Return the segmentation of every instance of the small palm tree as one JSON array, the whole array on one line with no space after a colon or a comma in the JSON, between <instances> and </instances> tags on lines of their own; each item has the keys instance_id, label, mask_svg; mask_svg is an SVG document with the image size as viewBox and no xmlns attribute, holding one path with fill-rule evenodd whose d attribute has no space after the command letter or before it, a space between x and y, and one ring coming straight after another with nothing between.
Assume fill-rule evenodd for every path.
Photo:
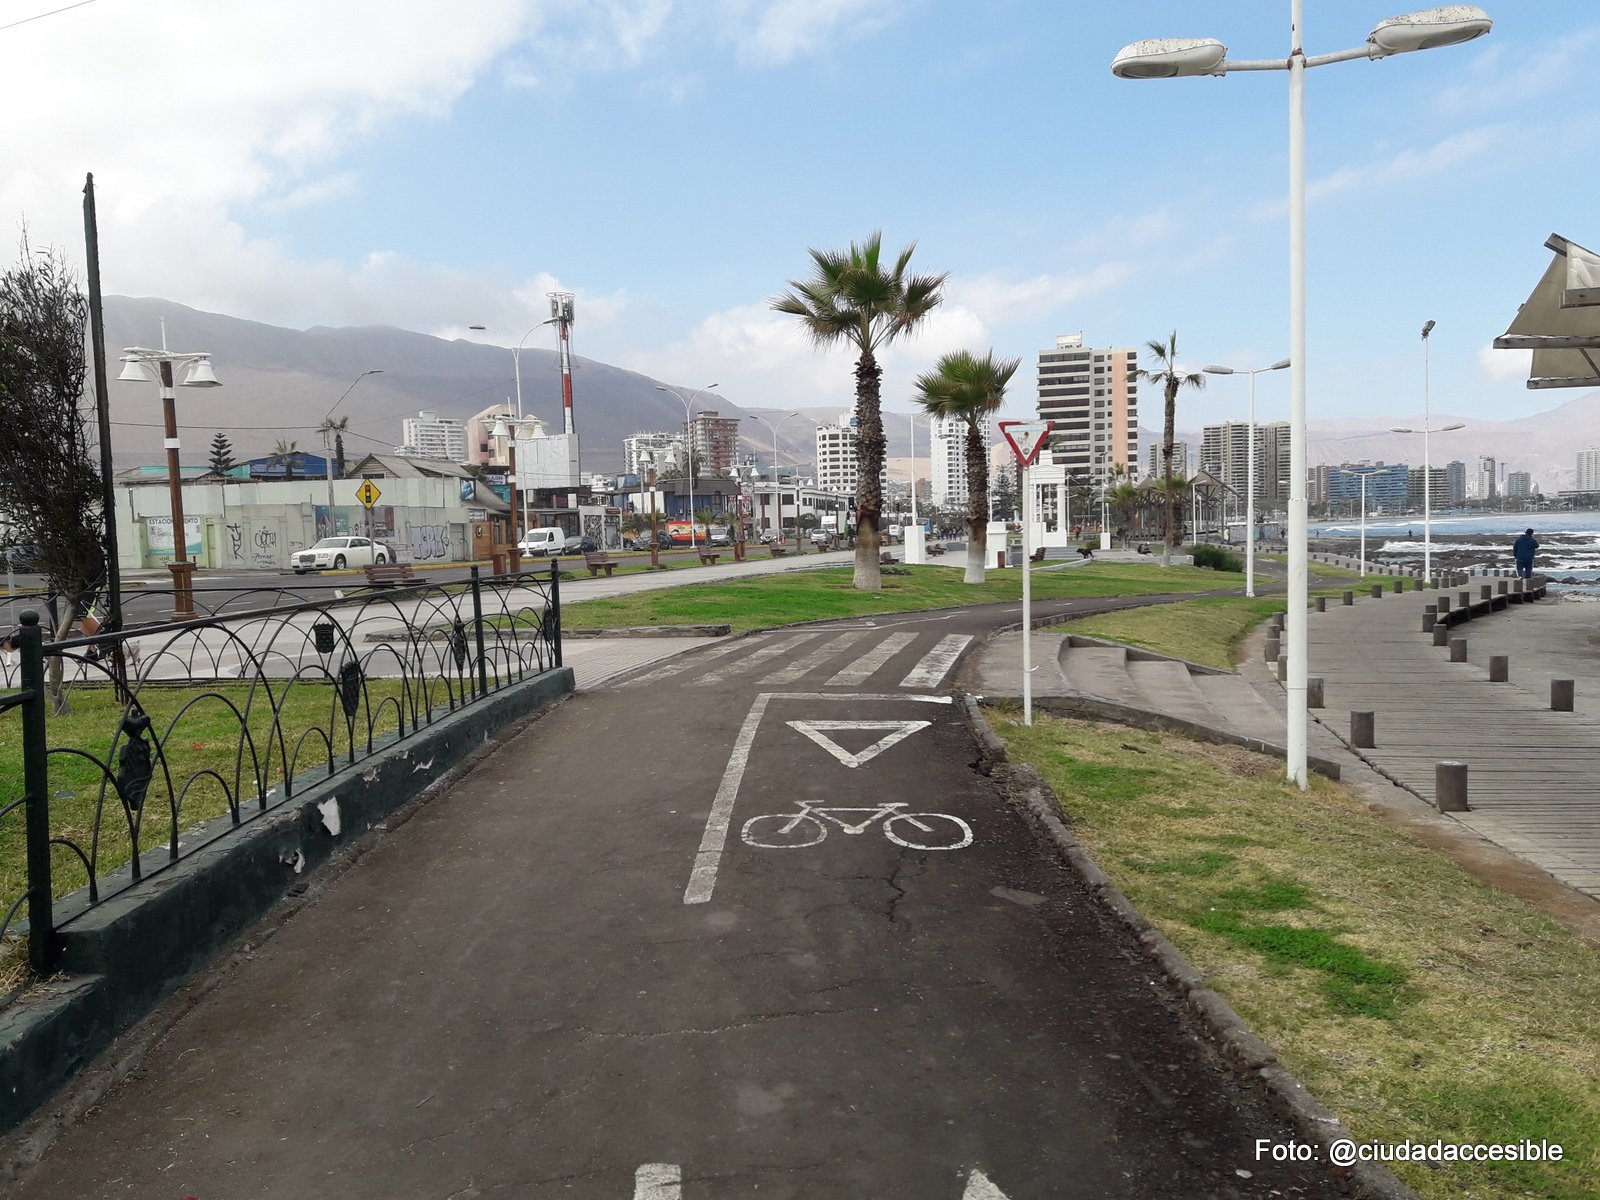
<instances>
[{"instance_id":1,"label":"small palm tree","mask_svg":"<svg viewBox=\"0 0 1600 1200\"><path fill-rule=\"evenodd\" d=\"M771 300L773 310L797 317L815 345L822 349L843 342L856 348L856 415L858 470L854 588L866 590L881 590L880 548L881 476L886 445L881 412L881 371L876 352L915 330L941 301L945 275L908 275L908 269L915 242L903 249L891 268L882 261L880 230L860 243L851 243L847 252L809 249L813 270L807 281L788 281L791 290Z\"/></svg>"},{"instance_id":2,"label":"small palm tree","mask_svg":"<svg viewBox=\"0 0 1600 1200\"><path fill-rule=\"evenodd\" d=\"M986 574L988 510L988 450L981 433L983 419L1001 408L1007 387L1019 364L1019 359L995 360L992 349L980 359L966 350L943 355L934 370L916 378L916 400L930 416L959 419L966 425L965 450L968 487L968 552L964 582L983 584Z\"/></svg>"},{"instance_id":3,"label":"small palm tree","mask_svg":"<svg viewBox=\"0 0 1600 1200\"><path fill-rule=\"evenodd\" d=\"M1107 494L1108 504L1118 523L1125 531L1132 523L1134 514L1138 509L1141 498L1139 490L1131 481L1124 477L1110 488Z\"/></svg>"},{"instance_id":4,"label":"small palm tree","mask_svg":"<svg viewBox=\"0 0 1600 1200\"><path fill-rule=\"evenodd\" d=\"M1162 480L1168 485L1166 497L1173 505L1166 527L1162 561L1163 566L1170 566L1175 532L1182 527L1182 503L1170 490L1174 441L1176 399L1180 388L1189 387L1198 390L1205 386L1205 376L1200 373L1181 374L1177 362L1176 332L1174 330L1167 341L1151 340L1146 343L1151 359L1151 368L1135 368L1131 373L1130 382L1141 381L1160 386L1164 396L1164 416L1162 450L1163 467Z\"/></svg>"},{"instance_id":5,"label":"small palm tree","mask_svg":"<svg viewBox=\"0 0 1600 1200\"><path fill-rule=\"evenodd\" d=\"M284 467L284 480L293 479L293 457L298 451L297 441L288 441L280 439L276 444L269 458L271 462Z\"/></svg>"}]
</instances>

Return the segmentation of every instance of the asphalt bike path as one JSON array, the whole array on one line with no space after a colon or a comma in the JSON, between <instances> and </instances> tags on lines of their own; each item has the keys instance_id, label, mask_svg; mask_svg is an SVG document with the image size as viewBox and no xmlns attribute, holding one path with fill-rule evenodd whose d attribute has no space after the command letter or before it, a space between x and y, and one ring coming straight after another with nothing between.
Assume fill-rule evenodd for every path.
<instances>
[{"instance_id":1,"label":"asphalt bike path","mask_svg":"<svg viewBox=\"0 0 1600 1200\"><path fill-rule=\"evenodd\" d=\"M1318 1166L1257 1160L1256 1139L1287 1143L1294 1134L1205 1043L1127 936L1046 853L976 765L977 749L948 691L960 654L994 626L1018 619L1012 605L829 623L734 640L685 655L564 703L390 833L224 978L10 1194L20 1200L50 1197L633 1197L637 1200L953 1200L1340 1195ZM1041 612L1126 606L1097 599L1037 605Z\"/></svg>"}]
</instances>

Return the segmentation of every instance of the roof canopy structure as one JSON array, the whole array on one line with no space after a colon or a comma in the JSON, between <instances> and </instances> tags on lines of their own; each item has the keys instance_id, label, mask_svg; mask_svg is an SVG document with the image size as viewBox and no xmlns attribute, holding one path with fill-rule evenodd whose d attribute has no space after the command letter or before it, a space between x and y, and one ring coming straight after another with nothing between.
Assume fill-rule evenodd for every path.
<instances>
[{"instance_id":1,"label":"roof canopy structure","mask_svg":"<svg viewBox=\"0 0 1600 1200\"><path fill-rule=\"evenodd\" d=\"M1497 349L1530 349L1533 353L1528 388L1533 389L1600 386L1600 255L1554 233L1545 244L1555 255L1527 301L1523 304L1505 334L1493 341Z\"/></svg>"}]
</instances>

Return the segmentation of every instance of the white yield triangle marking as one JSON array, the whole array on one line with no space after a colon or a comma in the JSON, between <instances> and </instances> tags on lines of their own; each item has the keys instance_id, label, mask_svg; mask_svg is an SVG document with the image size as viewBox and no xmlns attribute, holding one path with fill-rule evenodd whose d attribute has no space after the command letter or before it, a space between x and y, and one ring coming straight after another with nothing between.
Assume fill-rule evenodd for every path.
<instances>
[{"instance_id":1,"label":"white yield triangle marking","mask_svg":"<svg viewBox=\"0 0 1600 1200\"><path fill-rule=\"evenodd\" d=\"M814 742L848 768L857 768L919 730L930 725L931 721L919 720L904 721L894 720L790 720L788 725ZM836 732L846 730L886 731L884 736L858 753L850 753L826 736L824 732Z\"/></svg>"},{"instance_id":2,"label":"white yield triangle marking","mask_svg":"<svg viewBox=\"0 0 1600 1200\"><path fill-rule=\"evenodd\" d=\"M1005 1194L988 1179L980 1169L973 1168L969 1176L962 1200L1007 1200Z\"/></svg>"}]
</instances>

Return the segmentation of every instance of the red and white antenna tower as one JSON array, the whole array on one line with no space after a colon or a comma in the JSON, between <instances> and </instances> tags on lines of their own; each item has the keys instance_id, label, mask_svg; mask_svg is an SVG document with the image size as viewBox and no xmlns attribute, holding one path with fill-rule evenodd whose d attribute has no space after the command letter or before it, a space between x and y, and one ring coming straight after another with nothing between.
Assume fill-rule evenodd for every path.
<instances>
[{"instance_id":1,"label":"red and white antenna tower","mask_svg":"<svg viewBox=\"0 0 1600 1200\"><path fill-rule=\"evenodd\" d=\"M556 324L559 340L559 359L562 382L562 396L564 423L564 432L569 435L575 433L573 404L572 367L570 344L570 329L574 319L574 294L565 292L548 293L552 315L550 323Z\"/></svg>"}]
</instances>

